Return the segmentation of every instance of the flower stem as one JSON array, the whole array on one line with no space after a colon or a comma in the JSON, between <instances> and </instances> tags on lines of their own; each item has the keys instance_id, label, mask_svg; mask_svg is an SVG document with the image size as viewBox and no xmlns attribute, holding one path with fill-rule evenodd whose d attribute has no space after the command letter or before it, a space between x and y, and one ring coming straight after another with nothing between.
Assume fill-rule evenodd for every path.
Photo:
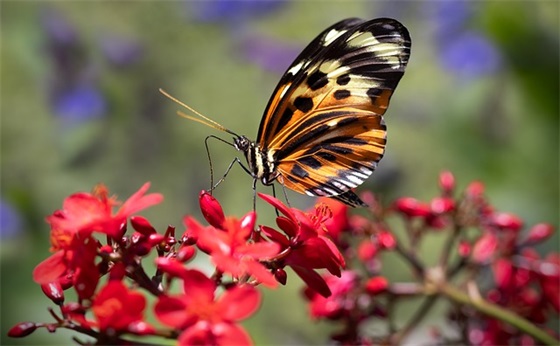
<instances>
[{"instance_id":1,"label":"flower stem","mask_svg":"<svg viewBox=\"0 0 560 346\"><path fill-rule=\"evenodd\" d=\"M439 291L445 296L451 300L458 303L474 307L476 309L486 315L503 321L513 326L519 330L531 336L539 343L547 345L559 345L560 341L536 326L526 319L508 310L485 300L481 297L472 297L453 286L449 284L444 284L439 286Z\"/></svg>"}]
</instances>

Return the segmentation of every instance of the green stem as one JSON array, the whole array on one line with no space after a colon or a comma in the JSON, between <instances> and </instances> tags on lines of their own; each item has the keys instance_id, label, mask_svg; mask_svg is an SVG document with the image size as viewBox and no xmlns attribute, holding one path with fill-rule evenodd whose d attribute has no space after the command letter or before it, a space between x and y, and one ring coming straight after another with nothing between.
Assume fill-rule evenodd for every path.
<instances>
[{"instance_id":1,"label":"green stem","mask_svg":"<svg viewBox=\"0 0 560 346\"><path fill-rule=\"evenodd\" d=\"M451 300L462 304L471 306L486 315L503 321L513 326L519 330L531 336L539 343L547 345L559 345L560 341L536 326L526 319L506 309L489 302L480 297L472 297L463 292L451 285L447 284L439 285L439 291Z\"/></svg>"}]
</instances>

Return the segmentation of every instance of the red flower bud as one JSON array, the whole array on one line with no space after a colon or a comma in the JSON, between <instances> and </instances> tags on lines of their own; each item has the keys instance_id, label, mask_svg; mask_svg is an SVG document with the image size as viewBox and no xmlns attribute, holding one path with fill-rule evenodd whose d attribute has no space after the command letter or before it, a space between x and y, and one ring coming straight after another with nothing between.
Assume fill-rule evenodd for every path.
<instances>
[{"instance_id":1,"label":"red flower bud","mask_svg":"<svg viewBox=\"0 0 560 346\"><path fill-rule=\"evenodd\" d=\"M466 191L466 195L470 198L472 198L477 199L482 197L484 193L485 188L483 183L478 181L473 181L467 186Z\"/></svg>"},{"instance_id":2,"label":"red flower bud","mask_svg":"<svg viewBox=\"0 0 560 346\"><path fill-rule=\"evenodd\" d=\"M554 227L552 225L545 223L540 223L533 226L530 230L525 241L525 245L532 245L540 243L548 238L552 235L554 231Z\"/></svg>"},{"instance_id":3,"label":"red flower bud","mask_svg":"<svg viewBox=\"0 0 560 346\"><path fill-rule=\"evenodd\" d=\"M207 222L214 227L222 229L225 221L225 215L221 206L217 200L211 195L207 192L203 190L199 195L199 202L202 213Z\"/></svg>"},{"instance_id":4,"label":"red flower bud","mask_svg":"<svg viewBox=\"0 0 560 346\"><path fill-rule=\"evenodd\" d=\"M371 277L366 283L365 286L366 292L372 295L378 294L385 291L386 290L388 286L388 282L386 278L382 276Z\"/></svg>"},{"instance_id":5,"label":"red flower bud","mask_svg":"<svg viewBox=\"0 0 560 346\"><path fill-rule=\"evenodd\" d=\"M138 335L151 335L155 334L156 331L154 327L147 323L143 321L134 321L128 325L127 330L131 333Z\"/></svg>"},{"instance_id":6,"label":"red flower bud","mask_svg":"<svg viewBox=\"0 0 560 346\"><path fill-rule=\"evenodd\" d=\"M183 265L182 263L177 260L164 257L158 257L156 260L156 264L159 269L173 277L181 277L187 273L187 269Z\"/></svg>"},{"instance_id":7,"label":"red flower bud","mask_svg":"<svg viewBox=\"0 0 560 346\"><path fill-rule=\"evenodd\" d=\"M78 314L85 314L85 310L83 306L77 302L71 302L62 306L61 310L63 314L73 313Z\"/></svg>"},{"instance_id":8,"label":"red flower bud","mask_svg":"<svg viewBox=\"0 0 560 346\"><path fill-rule=\"evenodd\" d=\"M421 202L414 198L410 197L404 197L397 200L394 205L395 209L400 212L407 216L412 217L418 217L416 216L425 217L430 214L430 209L428 205L422 202Z\"/></svg>"},{"instance_id":9,"label":"red flower bud","mask_svg":"<svg viewBox=\"0 0 560 346\"><path fill-rule=\"evenodd\" d=\"M107 255L109 255L113 252L113 248L109 245L103 245L103 246L99 248L99 253Z\"/></svg>"},{"instance_id":10,"label":"red flower bud","mask_svg":"<svg viewBox=\"0 0 560 346\"><path fill-rule=\"evenodd\" d=\"M148 237L147 244L150 248L156 246L160 244L167 239L166 238L164 235L157 233L153 233L155 234L150 234Z\"/></svg>"},{"instance_id":11,"label":"red flower bud","mask_svg":"<svg viewBox=\"0 0 560 346\"><path fill-rule=\"evenodd\" d=\"M73 287L74 283L74 274L68 274L59 278L58 281L61 285L62 289L65 290L70 288Z\"/></svg>"},{"instance_id":12,"label":"red flower bud","mask_svg":"<svg viewBox=\"0 0 560 346\"><path fill-rule=\"evenodd\" d=\"M449 171L444 171L440 173L439 180L439 185L443 192L445 196L451 195L455 186L455 179L453 174Z\"/></svg>"},{"instance_id":13,"label":"red flower bud","mask_svg":"<svg viewBox=\"0 0 560 346\"><path fill-rule=\"evenodd\" d=\"M176 259L181 262L184 263L188 261L193 258L196 253L196 249L192 246L184 245L179 248L179 249L177 253Z\"/></svg>"},{"instance_id":14,"label":"red flower bud","mask_svg":"<svg viewBox=\"0 0 560 346\"><path fill-rule=\"evenodd\" d=\"M436 214L442 214L450 212L454 210L455 208L455 202L453 199L444 197L437 197L433 199L432 200L430 204L431 211Z\"/></svg>"},{"instance_id":15,"label":"red flower bud","mask_svg":"<svg viewBox=\"0 0 560 346\"><path fill-rule=\"evenodd\" d=\"M11 337L18 338L27 336L34 332L37 328L36 324L32 322L22 322L17 324L8 331L8 336Z\"/></svg>"},{"instance_id":16,"label":"red flower bud","mask_svg":"<svg viewBox=\"0 0 560 346\"><path fill-rule=\"evenodd\" d=\"M490 233L486 233L478 239L474 246L472 250L472 257L474 261L479 263L483 263L487 261L495 254L498 244L498 240L496 236Z\"/></svg>"},{"instance_id":17,"label":"red flower bud","mask_svg":"<svg viewBox=\"0 0 560 346\"><path fill-rule=\"evenodd\" d=\"M55 304L60 305L64 302L64 293L61 285L58 281L56 282L52 282L47 284L43 284L42 283L41 288L44 294L55 303Z\"/></svg>"},{"instance_id":18,"label":"red flower bud","mask_svg":"<svg viewBox=\"0 0 560 346\"><path fill-rule=\"evenodd\" d=\"M281 269L281 268L274 271L274 276L277 281L283 285L286 285L287 279L287 274L284 269Z\"/></svg>"},{"instance_id":19,"label":"red flower bud","mask_svg":"<svg viewBox=\"0 0 560 346\"><path fill-rule=\"evenodd\" d=\"M460 256L464 258L469 256L471 252L471 244L468 242L464 240L463 240L459 242L458 247L458 252Z\"/></svg>"},{"instance_id":20,"label":"red flower bud","mask_svg":"<svg viewBox=\"0 0 560 346\"><path fill-rule=\"evenodd\" d=\"M517 216L513 214L507 213L496 213L491 216L490 221L491 225L505 231L511 231L516 232L521 229L523 225L523 221Z\"/></svg>"},{"instance_id":21,"label":"red flower bud","mask_svg":"<svg viewBox=\"0 0 560 346\"><path fill-rule=\"evenodd\" d=\"M364 240L359 244L357 252L357 255L360 260L364 262L368 261L374 258L378 250L376 246L372 241L368 240Z\"/></svg>"},{"instance_id":22,"label":"red flower bud","mask_svg":"<svg viewBox=\"0 0 560 346\"><path fill-rule=\"evenodd\" d=\"M390 232L386 231L381 231L377 236L378 241L381 248L384 249L393 249L396 245L396 240L394 236Z\"/></svg>"},{"instance_id":23,"label":"red flower bud","mask_svg":"<svg viewBox=\"0 0 560 346\"><path fill-rule=\"evenodd\" d=\"M130 219L131 224L134 229L135 230L145 236L150 236L148 235L152 234L157 232L147 219L141 216L131 216Z\"/></svg>"},{"instance_id":24,"label":"red flower bud","mask_svg":"<svg viewBox=\"0 0 560 346\"><path fill-rule=\"evenodd\" d=\"M497 287L501 289L505 289L512 286L513 278L513 266L510 260L505 259L501 258L494 263L492 267L493 267L494 277Z\"/></svg>"}]
</instances>

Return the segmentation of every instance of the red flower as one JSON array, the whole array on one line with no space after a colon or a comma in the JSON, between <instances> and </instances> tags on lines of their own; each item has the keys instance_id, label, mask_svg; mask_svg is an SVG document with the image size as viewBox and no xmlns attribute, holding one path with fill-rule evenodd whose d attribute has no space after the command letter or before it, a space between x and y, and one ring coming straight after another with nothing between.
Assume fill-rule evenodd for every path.
<instances>
[{"instance_id":1,"label":"red flower","mask_svg":"<svg viewBox=\"0 0 560 346\"><path fill-rule=\"evenodd\" d=\"M63 204L63 209L57 211L47 218L47 222L51 225L51 242L54 250L65 248L71 243L71 239L77 234L81 234L86 236L94 232L100 232L108 235L118 240L122 235L121 229L126 222L128 217L141 210L159 203L163 200L163 196L157 193L144 195L149 188L150 184L146 183L134 194L126 201L122 205L115 215L112 212L112 207L120 203L113 198L108 196L108 191L104 185L98 185L94 190L94 194L86 193L77 193L66 198Z\"/></svg>"},{"instance_id":2,"label":"red flower","mask_svg":"<svg viewBox=\"0 0 560 346\"><path fill-rule=\"evenodd\" d=\"M336 241L339 239L340 234L344 231L349 228L348 206L338 201L331 198L324 197L320 197L317 201L316 205L325 205L329 208L332 216L324 221L324 226L333 240Z\"/></svg>"},{"instance_id":3,"label":"red flower","mask_svg":"<svg viewBox=\"0 0 560 346\"><path fill-rule=\"evenodd\" d=\"M251 340L245 331L240 327L236 323L252 315L257 309L260 303L260 293L252 286L247 285L237 286L227 290L216 300L215 293L217 287L215 282L197 270L189 270L183 275L184 285L184 294L176 296L161 296L156 303L155 312L158 319L165 324L183 331L179 338L179 345L200 345L204 344L221 345L246 345L251 344Z\"/></svg>"},{"instance_id":4,"label":"red flower","mask_svg":"<svg viewBox=\"0 0 560 346\"><path fill-rule=\"evenodd\" d=\"M345 260L329 236L325 223L331 216L330 208L323 204L316 205L314 212L308 213L286 207L281 201L271 196L259 193L259 197L273 206L284 215L277 218L277 225L287 235L285 236L270 227L261 226L262 233L282 247L283 259L284 263L289 266L305 281L307 285L326 296L330 295L329 289L322 278L313 269L326 269L335 276L341 276L341 268L345 267Z\"/></svg>"},{"instance_id":5,"label":"red flower","mask_svg":"<svg viewBox=\"0 0 560 346\"><path fill-rule=\"evenodd\" d=\"M60 283L69 280L76 289L81 299L87 299L91 297L96 289L100 274L97 266L95 262L98 247L97 242L93 237L89 236L85 238L75 237L65 250L60 250L55 253L37 265L33 272L33 277L34 281L42 285L56 282Z\"/></svg>"},{"instance_id":6,"label":"red flower","mask_svg":"<svg viewBox=\"0 0 560 346\"><path fill-rule=\"evenodd\" d=\"M92 310L101 331L108 331L108 330L133 332L137 329L137 325L144 325L143 318L143 314L146 304L146 299L141 293L130 290L120 281L108 281L95 298L93 302ZM142 335L147 333L144 330Z\"/></svg>"},{"instance_id":7,"label":"red flower","mask_svg":"<svg viewBox=\"0 0 560 346\"><path fill-rule=\"evenodd\" d=\"M240 219L224 216L220 205L213 197L203 192L200 196L200 206L208 221L212 226L204 227L193 219L186 217L185 222L189 228L189 232L197 239L197 246L202 250L210 254L212 261L220 271L231 274L234 278L239 279L247 276L251 276L261 283L270 287L276 287L278 283L272 274L260 261L269 259L277 255L281 249L277 243L259 241L255 242L248 242L253 232L256 218L256 212L250 212Z\"/></svg>"},{"instance_id":8,"label":"red flower","mask_svg":"<svg viewBox=\"0 0 560 346\"><path fill-rule=\"evenodd\" d=\"M70 279L82 299L90 298L95 291L99 278L100 273L95 263L95 259L97 255L98 243L91 235L92 232L101 232L118 239L122 236L121 231L126 223L127 218L138 211L162 201L163 197L159 194L145 195L150 183L146 183L124 203L116 214L112 214L112 207L118 203L115 199L109 198L107 189L102 185L97 186L93 194L85 193L76 193L65 199L62 210L55 211L51 216L47 217L47 221L51 226L51 240L52 250L56 252L37 266L33 273L34 281L40 284L46 284Z\"/></svg>"}]
</instances>

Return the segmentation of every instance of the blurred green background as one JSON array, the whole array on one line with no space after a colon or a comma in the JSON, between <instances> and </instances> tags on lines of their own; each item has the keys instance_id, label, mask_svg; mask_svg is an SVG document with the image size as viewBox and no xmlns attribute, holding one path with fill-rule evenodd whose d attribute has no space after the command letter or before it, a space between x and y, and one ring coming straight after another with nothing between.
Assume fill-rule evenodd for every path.
<instances>
[{"instance_id":1,"label":"blurred green background","mask_svg":"<svg viewBox=\"0 0 560 346\"><path fill-rule=\"evenodd\" d=\"M169 1L115 2L1 1L1 73L0 77L1 151L1 344L69 344L67 334L48 335L43 329L26 339L9 339L5 335L9 327L23 320L50 321L46 308L51 305L31 279L33 267L49 255L48 228L43 218L61 207L64 198L75 191L88 191L101 181L123 200L149 180L153 191L164 193L165 202L143 213L160 230L173 223L182 232L181 218L188 213L198 216L197 193L210 184L204 139L208 134L226 135L174 115L179 107L157 92L160 87L232 130L254 139L267 100L284 70L309 41L329 25L348 17L374 18L384 16L394 17L407 25L413 40L412 57L386 116L389 134L387 153L373 177L360 188L377 191L385 202L402 195L428 199L437 193L437 174L444 169L453 171L461 188L474 179L484 181L491 201L498 209L519 214L530 225L543 220L558 225L559 195L559 6L557 1L475 2L415 2L227 1L187 2ZM308 321L297 278L291 274L288 287L267 293L260 313L245 324L258 344L325 344L329 326ZM251 209L251 179L237 166L215 193L229 215L241 215ZM237 152L217 142L210 144L216 173L219 177ZM293 204L301 208L313 204L310 198L289 194ZM406 274L383 263L392 280L405 280ZM273 215L261 205L259 222L273 225ZM558 236L539 249L544 253L558 248Z\"/></svg>"}]
</instances>

